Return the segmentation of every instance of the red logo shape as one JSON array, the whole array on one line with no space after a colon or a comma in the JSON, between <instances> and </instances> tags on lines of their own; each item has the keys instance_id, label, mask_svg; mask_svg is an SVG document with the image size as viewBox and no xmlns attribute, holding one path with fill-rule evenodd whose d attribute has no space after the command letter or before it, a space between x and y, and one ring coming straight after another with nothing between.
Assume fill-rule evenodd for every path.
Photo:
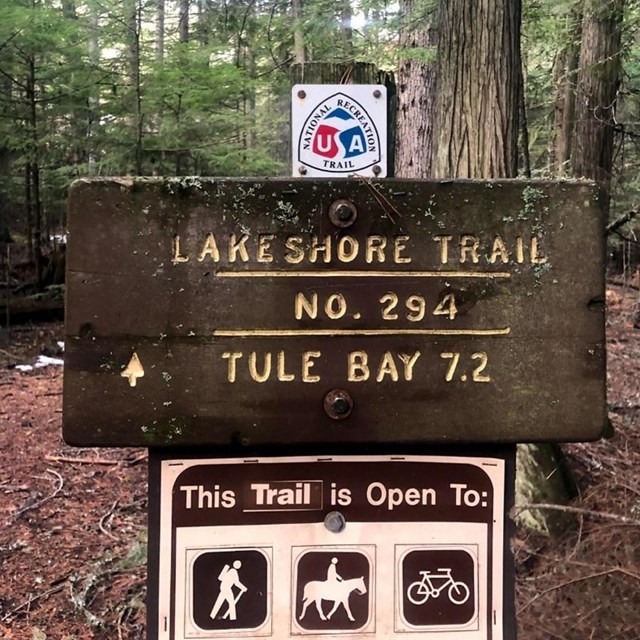
<instances>
[{"instance_id":1,"label":"red logo shape","mask_svg":"<svg viewBox=\"0 0 640 640\"><path fill-rule=\"evenodd\" d=\"M322 123L317 130L313 140L313 152L318 155L329 158L333 158L339 153L339 148L335 140L335 136L340 130Z\"/></svg>"}]
</instances>

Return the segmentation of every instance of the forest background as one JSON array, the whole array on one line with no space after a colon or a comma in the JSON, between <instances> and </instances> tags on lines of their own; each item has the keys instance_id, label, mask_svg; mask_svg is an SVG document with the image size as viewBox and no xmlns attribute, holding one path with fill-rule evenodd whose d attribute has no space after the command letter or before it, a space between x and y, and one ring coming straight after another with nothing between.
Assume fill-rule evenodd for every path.
<instances>
[{"instance_id":1,"label":"forest background","mask_svg":"<svg viewBox=\"0 0 640 640\"><path fill-rule=\"evenodd\" d=\"M446 104L435 99L438 88L438 0L216 0L0 0L0 242L17 241L26 245L42 286L47 255L64 233L67 188L73 179L86 176L145 175L277 176L289 174L290 135L289 120L292 65L314 61L346 63L364 61L396 73L398 89L398 159L396 175L409 178L437 176L432 124ZM636 0L523 0L521 30L521 71L515 79L519 104L517 175L545 178L574 176L596 178L610 191L612 220L635 208L640 187L640 7ZM619 263L636 244L630 233L616 256ZM591 122L591 134L581 123ZM593 139L594 126L601 137Z\"/></svg>"},{"instance_id":2,"label":"forest background","mask_svg":"<svg viewBox=\"0 0 640 640\"><path fill-rule=\"evenodd\" d=\"M637 536L640 394L639 306L637 300L639 250L635 217L640 189L640 10L639 0L521 0L399 0L0 0L0 286L31 293L62 280L54 259L65 239L66 194L72 179L90 176L140 175L289 176L291 79L303 63L326 62L343 64L346 82L350 63L367 62L397 75L397 177L514 177L595 179L608 193L611 268L625 277L609 287L608 351L610 416L618 435L611 441L564 448L580 484L579 526L554 546L521 532L514 543L518 577L518 621L525 638L629 640L640 637ZM142 609L144 540L131 543L131 530L144 537L144 477L138 466L145 452L84 452L82 459L59 443L59 374L22 378L6 369L0 419L7 421L0 448L6 460L0 484L12 510L11 526L0 532L0 559L7 556L0 593L0 635L7 638L48 637L143 637ZM437 124L453 113L443 88L458 90L455 81L465 77L482 98L490 72L450 64L479 8L502 6L501 22L491 23L492 13L475 33L488 41L507 36L520 47L508 61L494 60L499 90L511 83L507 119L517 144L502 141L513 158L490 174L467 167L442 167L451 149L440 141ZM69 464L78 478L48 495L47 481L67 472ZM60 326L39 330L31 349L40 346L43 331L55 346ZM47 542L61 538L64 552L50 554ZM50 498L67 492L69 500L60 510ZM20 333L14 330L11 352L18 351ZM112 545L113 556L103 556L105 543ZM30 490L24 506L17 499Z\"/></svg>"}]
</instances>

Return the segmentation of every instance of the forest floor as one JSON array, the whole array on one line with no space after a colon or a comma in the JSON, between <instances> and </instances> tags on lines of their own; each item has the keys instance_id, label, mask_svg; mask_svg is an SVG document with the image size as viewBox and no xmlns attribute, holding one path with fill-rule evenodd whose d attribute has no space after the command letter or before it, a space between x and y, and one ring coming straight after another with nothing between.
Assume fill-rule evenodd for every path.
<instances>
[{"instance_id":1,"label":"forest floor","mask_svg":"<svg viewBox=\"0 0 640 640\"><path fill-rule=\"evenodd\" d=\"M12 366L18 363L33 363L38 355L55 353L57 339L62 341L63 325L55 323L15 329L11 342L0 345L0 638L11 640L133 640L145 637L146 521L147 503L146 450L137 449L79 449L66 446L61 439L62 367L51 366L22 373ZM563 447L578 484L579 496L572 503L571 523L562 534L551 539L519 529L513 543L517 571L516 606L520 640L640 640L640 392L640 329L635 327L640 311L640 294L636 288L610 285L607 294L608 397L615 436L596 443L567 445Z\"/></svg>"}]
</instances>

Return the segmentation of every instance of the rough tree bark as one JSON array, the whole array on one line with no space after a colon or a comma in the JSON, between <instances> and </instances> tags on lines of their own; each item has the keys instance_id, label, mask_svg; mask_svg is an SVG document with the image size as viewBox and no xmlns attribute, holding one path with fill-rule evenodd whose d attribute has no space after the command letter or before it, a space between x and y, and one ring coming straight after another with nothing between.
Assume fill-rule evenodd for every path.
<instances>
[{"instance_id":1,"label":"rough tree bark","mask_svg":"<svg viewBox=\"0 0 640 640\"><path fill-rule=\"evenodd\" d=\"M27 83L27 99L29 106L29 124L32 147L30 157L30 168L27 173L31 179L31 189L27 203L33 213L33 254L35 262L36 276L36 284L38 291L43 289L43 254L42 250L43 240L42 217L42 207L40 191L40 161L38 127L38 117L36 87L36 64L34 55L30 53L28 57L29 73Z\"/></svg>"},{"instance_id":2,"label":"rough tree bark","mask_svg":"<svg viewBox=\"0 0 640 640\"><path fill-rule=\"evenodd\" d=\"M585 0L576 101L576 119L572 160L574 176L593 179L609 194L611 185L616 99L620 79L621 59L621 34L625 0L611 0L604 2L597 0Z\"/></svg>"},{"instance_id":3,"label":"rough tree bark","mask_svg":"<svg viewBox=\"0 0 640 640\"><path fill-rule=\"evenodd\" d=\"M155 42L155 57L158 62L162 62L164 58L165 17L165 0L156 0L156 12L155 31L156 35Z\"/></svg>"},{"instance_id":4,"label":"rough tree bark","mask_svg":"<svg viewBox=\"0 0 640 640\"><path fill-rule=\"evenodd\" d=\"M519 114L519 94L522 82L521 73L520 38L521 0L487 0L481 4L464 0L451 0L440 4L438 27L438 83L435 120L434 174L440 178L471 178L482 179L515 177L517 173ZM517 459L516 502L521 503L542 502L542 497L549 501L565 502L571 497L567 487L562 481L552 486L544 481L549 476L554 477L561 457L558 449L550 445L518 446ZM539 511L530 512L526 524L549 533L558 529L558 518Z\"/></svg>"},{"instance_id":5,"label":"rough tree bark","mask_svg":"<svg viewBox=\"0 0 640 640\"><path fill-rule=\"evenodd\" d=\"M436 177L478 178L513 177L517 174L518 98L518 78L520 71L520 34L521 0L491 0L483 2L469 2L465 0L450 0L440 4L438 26L438 89L436 101L434 173Z\"/></svg>"},{"instance_id":6,"label":"rough tree bark","mask_svg":"<svg viewBox=\"0 0 640 640\"><path fill-rule=\"evenodd\" d=\"M189 7L190 3L189 0L180 0L179 11L179 20L178 24L179 36L179 41L184 43L189 41Z\"/></svg>"},{"instance_id":7,"label":"rough tree bark","mask_svg":"<svg viewBox=\"0 0 640 640\"><path fill-rule=\"evenodd\" d=\"M350 0L342 0L340 8L341 31L341 35L345 60L353 60L354 54L352 20L352 9Z\"/></svg>"},{"instance_id":8,"label":"rough tree bark","mask_svg":"<svg viewBox=\"0 0 640 640\"><path fill-rule=\"evenodd\" d=\"M293 22L294 50L294 62L297 64L304 64L307 60L306 47L304 41L304 37L302 25L303 15L302 0L291 0L291 7Z\"/></svg>"},{"instance_id":9,"label":"rough tree bark","mask_svg":"<svg viewBox=\"0 0 640 640\"><path fill-rule=\"evenodd\" d=\"M133 90L132 111L131 115L135 132L134 139L134 175L143 175L143 126L141 72L140 47L141 9L139 0L126 0L124 7L126 17L129 73L129 80Z\"/></svg>"},{"instance_id":10,"label":"rough tree bark","mask_svg":"<svg viewBox=\"0 0 640 640\"><path fill-rule=\"evenodd\" d=\"M399 39L400 60L397 85L399 106L397 116L396 176L407 178L426 178L432 175L433 125L436 75L435 58L436 31L432 22L433 18L424 0L401 0L400 11L403 21Z\"/></svg>"},{"instance_id":11,"label":"rough tree bark","mask_svg":"<svg viewBox=\"0 0 640 640\"><path fill-rule=\"evenodd\" d=\"M567 19L568 23L564 37L565 44L556 57L554 69L555 100L554 109L554 136L552 142L550 163L557 175L564 175L568 173L568 165L571 155L571 150L575 117L575 92L579 59L582 14L580 6L574 4Z\"/></svg>"}]
</instances>

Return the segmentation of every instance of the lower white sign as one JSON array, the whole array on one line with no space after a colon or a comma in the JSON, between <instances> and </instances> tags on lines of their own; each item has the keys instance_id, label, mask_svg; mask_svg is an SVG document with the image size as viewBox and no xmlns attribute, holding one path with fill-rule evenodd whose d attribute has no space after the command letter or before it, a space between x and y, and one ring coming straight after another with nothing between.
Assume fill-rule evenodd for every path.
<instances>
[{"instance_id":1,"label":"lower white sign","mask_svg":"<svg viewBox=\"0 0 640 640\"><path fill-rule=\"evenodd\" d=\"M307 457L244 459L164 459L160 463L160 523L157 574L149 577L158 589L157 630L161 640L303 636L307 639L341 635L392 638L409 633L414 638L453 640L503 640L504 495L505 464L500 458L417 456L343 456L331 458Z\"/></svg>"}]
</instances>

